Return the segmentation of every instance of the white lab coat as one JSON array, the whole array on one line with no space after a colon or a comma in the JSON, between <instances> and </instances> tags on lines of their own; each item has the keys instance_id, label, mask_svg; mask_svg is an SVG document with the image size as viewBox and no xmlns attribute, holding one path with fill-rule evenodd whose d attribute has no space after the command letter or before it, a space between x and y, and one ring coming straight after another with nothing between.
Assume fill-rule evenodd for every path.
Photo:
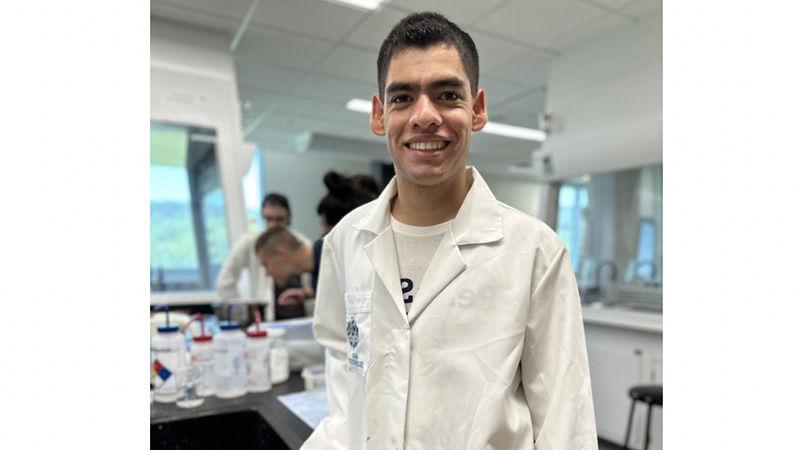
<instances>
[{"instance_id":1,"label":"white lab coat","mask_svg":"<svg viewBox=\"0 0 800 450\"><path fill-rule=\"evenodd\" d=\"M394 179L378 199L351 212L325 237L313 327L315 337L326 349L328 414L302 447L309 450L350 449L500 449L573 450L598 449L579 294L567 251L555 233L543 223L497 201L477 170L471 168L474 181L450 229L438 247L407 316L405 312L389 210L390 200L397 193Z\"/></svg>"},{"instance_id":2,"label":"white lab coat","mask_svg":"<svg viewBox=\"0 0 800 450\"><path fill-rule=\"evenodd\" d=\"M271 321L275 320L274 280L269 276L255 253L255 243L263 231L257 232L247 232L236 241L218 275L216 285L218 295L224 301L244 301L265 304L265 321ZM242 296L239 291L238 285L240 277L244 269L248 269L249 285L248 296ZM309 239L302 234L294 230L289 231L303 243L310 243Z\"/></svg>"}]
</instances>

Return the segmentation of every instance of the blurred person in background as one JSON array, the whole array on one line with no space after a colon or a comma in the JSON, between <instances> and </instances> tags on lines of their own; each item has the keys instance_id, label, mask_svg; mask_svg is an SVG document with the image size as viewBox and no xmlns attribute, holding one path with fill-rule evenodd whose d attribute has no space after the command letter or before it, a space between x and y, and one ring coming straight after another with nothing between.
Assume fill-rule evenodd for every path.
<instances>
[{"instance_id":1,"label":"blurred person in background","mask_svg":"<svg viewBox=\"0 0 800 450\"><path fill-rule=\"evenodd\" d=\"M262 268L255 251L255 244L261 232L248 232L237 241L232 248L218 276L216 286L218 294L223 301L242 301L265 304L263 316L268 321L301 316L305 314L302 308L279 306L274 301L284 289L300 286L299 277L290 277L277 284ZM291 223L291 212L289 201L285 195L275 192L267 194L262 201L261 208L261 215L268 229L275 227L288 227ZM248 272L250 290L247 297L243 297L239 292L238 285L242 273L246 268ZM309 239L293 229L291 233L301 242L310 243Z\"/></svg>"},{"instance_id":2,"label":"blurred person in background","mask_svg":"<svg viewBox=\"0 0 800 450\"><path fill-rule=\"evenodd\" d=\"M312 244L302 242L285 228L277 227L269 229L258 238L255 245L255 252L269 275L279 283L293 274L308 272L312 272L312 286L288 288L278 296L277 304L301 304L305 299L315 297L322 247L325 235L345 216L355 208L376 198L379 194L378 185L372 177L360 174L349 177L330 171L325 176L323 180L329 192L318 204L317 210L323 235Z\"/></svg>"}]
</instances>

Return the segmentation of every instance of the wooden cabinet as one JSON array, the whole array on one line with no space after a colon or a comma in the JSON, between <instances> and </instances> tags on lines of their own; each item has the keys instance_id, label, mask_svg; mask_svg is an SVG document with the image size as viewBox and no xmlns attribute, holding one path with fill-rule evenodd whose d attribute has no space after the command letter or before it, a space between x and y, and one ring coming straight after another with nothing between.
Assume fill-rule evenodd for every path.
<instances>
[{"instance_id":1,"label":"wooden cabinet","mask_svg":"<svg viewBox=\"0 0 800 450\"><path fill-rule=\"evenodd\" d=\"M624 441L630 405L629 390L632 386L639 384L662 384L662 333L635 330L603 324L585 323L587 346L598 435L606 440L622 446ZM633 449L642 449L644 441L647 407L642 403L638 403L635 411L629 447ZM654 406L652 414L650 450L662 450L662 409Z\"/></svg>"}]
</instances>

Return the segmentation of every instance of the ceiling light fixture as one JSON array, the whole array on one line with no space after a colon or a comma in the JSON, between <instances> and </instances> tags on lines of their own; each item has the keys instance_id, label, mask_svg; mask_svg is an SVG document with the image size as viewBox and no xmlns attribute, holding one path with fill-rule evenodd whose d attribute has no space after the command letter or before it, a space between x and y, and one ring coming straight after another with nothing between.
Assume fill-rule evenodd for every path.
<instances>
[{"instance_id":1,"label":"ceiling light fixture","mask_svg":"<svg viewBox=\"0 0 800 450\"><path fill-rule=\"evenodd\" d=\"M542 142L546 140L547 134L543 131L534 129L515 126L493 122L487 122L482 131L486 133L507 137ZM353 111L365 113L371 113L372 107L371 102L367 100L353 98L346 103L346 108Z\"/></svg>"},{"instance_id":2,"label":"ceiling light fixture","mask_svg":"<svg viewBox=\"0 0 800 450\"><path fill-rule=\"evenodd\" d=\"M482 131L491 134L526 140L531 140L541 142L545 141L547 134L540 130L515 126L492 122L487 122Z\"/></svg>"},{"instance_id":3,"label":"ceiling light fixture","mask_svg":"<svg viewBox=\"0 0 800 450\"><path fill-rule=\"evenodd\" d=\"M353 111L365 113L371 113L372 109L372 105L370 101L361 99L353 98L346 103L346 108Z\"/></svg>"},{"instance_id":4,"label":"ceiling light fixture","mask_svg":"<svg viewBox=\"0 0 800 450\"><path fill-rule=\"evenodd\" d=\"M375 10L377 9L388 0L326 0L330 2L341 4L346 6L353 7L363 10Z\"/></svg>"}]
</instances>

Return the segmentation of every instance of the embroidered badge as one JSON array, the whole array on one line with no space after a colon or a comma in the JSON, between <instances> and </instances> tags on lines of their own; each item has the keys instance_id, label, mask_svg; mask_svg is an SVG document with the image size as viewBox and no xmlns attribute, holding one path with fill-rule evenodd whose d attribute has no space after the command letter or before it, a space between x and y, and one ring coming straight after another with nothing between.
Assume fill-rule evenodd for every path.
<instances>
[{"instance_id":1,"label":"embroidered badge","mask_svg":"<svg viewBox=\"0 0 800 450\"><path fill-rule=\"evenodd\" d=\"M355 349L357 347L359 340L359 330L355 320L356 319L351 317L349 321L347 322L347 326L346 330L347 332L348 342L351 347Z\"/></svg>"}]
</instances>

